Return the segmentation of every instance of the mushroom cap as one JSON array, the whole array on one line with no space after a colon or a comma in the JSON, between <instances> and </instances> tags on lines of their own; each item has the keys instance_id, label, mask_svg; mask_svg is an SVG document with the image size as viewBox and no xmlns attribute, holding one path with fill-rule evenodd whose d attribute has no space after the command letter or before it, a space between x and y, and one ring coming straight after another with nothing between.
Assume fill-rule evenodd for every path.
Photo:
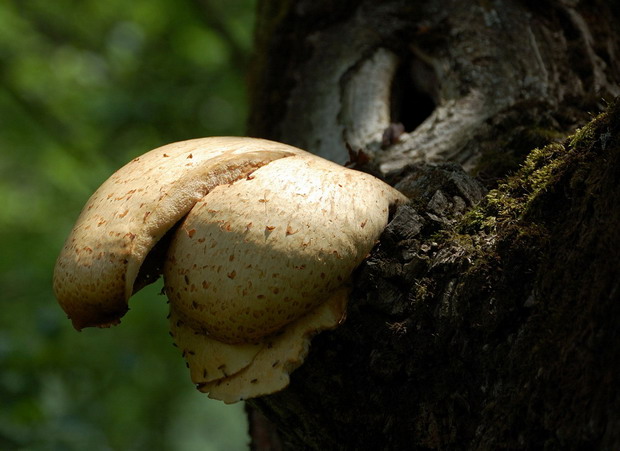
<instances>
[{"instance_id":1,"label":"mushroom cap","mask_svg":"<svg viewBox=\"0 0 620 451\"><path fill-rule=\"evenodd\" d=\"M388 221L390 205L407 202L407 197L374 177L338 165L293 147L270 141L247 138L206 138L165 145L133 160L110 177L88 200L58 258L54 273L54 291L59 302L77 329L89 326L105 327L117 323L127 310L130 295L163 273L171 308L171 333L188 363L192 380L213 398L231 402L280 390L288 384L289 374L303 362L313 334L337 326L345 317L349 276L371 250Z\"/></svg>"},{"instance_id":2,"label":"mushroom cap","mask_svg":"<svg viewBox=\"0 0 620 451\"><path fill-rule=\"evenodd\" d=\"M325 301L331 293L343 284L371 250L387 222L393 189L370 175L349 170L325 160L297 155L277 160L254 171L250 176L226 185L220 185L198 201L182 222L171 243L164 271L166 292L180 317L197 330L205 329L215 339L228 343L250 342L275 332Z\"/></svg>"}]
</instances>

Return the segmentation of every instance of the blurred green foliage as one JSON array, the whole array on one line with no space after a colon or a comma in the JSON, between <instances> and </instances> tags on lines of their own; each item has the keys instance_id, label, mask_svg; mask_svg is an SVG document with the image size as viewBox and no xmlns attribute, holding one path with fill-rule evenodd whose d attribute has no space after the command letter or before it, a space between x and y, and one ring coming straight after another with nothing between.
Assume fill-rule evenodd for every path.
<instances>
[{"instance_id":1,"label":"blurred green foliage","mask_svg":"<svg viewBox=\"0 0 620 451\"><path fill-rule=\"evenodd\" d=\"M241 405L225 406L194 390L182 359L168 335L166 299L158 295L162 285L151 286L137 296L122 324L113 329L74 331L54 299L50 284L55 257L86 199L112 172L136 155L169 142L203 136L243 134L246 112L245 71L252 40L255 0L105 0L3 0L0 5L0 306L0 450L224 450L247 449L246 425Z\"/></svg>"}]
</instances>

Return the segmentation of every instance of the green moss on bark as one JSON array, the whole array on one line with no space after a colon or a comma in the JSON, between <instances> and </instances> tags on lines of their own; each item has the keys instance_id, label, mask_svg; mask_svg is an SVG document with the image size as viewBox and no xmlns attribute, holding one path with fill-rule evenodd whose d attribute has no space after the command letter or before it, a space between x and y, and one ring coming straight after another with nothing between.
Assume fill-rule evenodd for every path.
<instances>
[{"instance_id":1,"label":"green moss on bark","mask_svg":"<svg viewBox=\"0 0 620 451\"><path fill-rule=\"evenodd\" d=\"M550 189L555 186L568 170L577 174L584 170L581 166L589 164L585 155L592 151L597 137L601 135L601 127L606 127L615 113L616 107L612 107L609 111L601 114L588 124L560 143L552 143L546 146L532 150L516 173L508 177L489 193L484 201L465 216L457 228L457 232L470 234L478 232L495 233L500 225L504 227L509 223L515 223L540 214L540 201Z\"/></svg>"}]
</instances>

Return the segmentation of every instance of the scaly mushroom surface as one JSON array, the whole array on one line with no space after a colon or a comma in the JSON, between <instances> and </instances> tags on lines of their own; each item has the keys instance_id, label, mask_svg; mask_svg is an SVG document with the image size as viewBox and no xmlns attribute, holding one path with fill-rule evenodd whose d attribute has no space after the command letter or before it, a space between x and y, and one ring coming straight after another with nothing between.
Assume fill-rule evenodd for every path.
<instances>
[{"instance_id":1,"label":"scaly mushroom surface","mask_svg":"<svg viewBox=\"0 0 620 451\"><path fill-rule=\"evenodd\" d=\"M170 300L171 333L188 363L193 382L211 397L231 402L271 393L287 387L290 373L304 361L312 335L337 326L345 317L349 277L370 251L387 223L390 205L406 202L404 195L374 177L341 166L291 146L259 139L223 137L192 140L163 146L138 157L113 174L88 200L58 258L54 273L54 290L58 301L78 330L90 326L106 327L118 323L127 310L130 295L163 274L165 290Z\"/></svg>"}]
</instances>

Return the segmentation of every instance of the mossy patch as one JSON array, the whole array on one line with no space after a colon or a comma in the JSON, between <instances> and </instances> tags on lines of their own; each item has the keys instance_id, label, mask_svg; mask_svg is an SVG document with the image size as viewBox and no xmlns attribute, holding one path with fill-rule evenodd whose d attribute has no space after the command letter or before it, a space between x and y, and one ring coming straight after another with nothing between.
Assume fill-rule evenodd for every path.
<instances>
[{"instance_id":1,"label":"mossy patch","mask_svg":"<svg viewBox=\"0 0 620 451\"><path fill-rule=\"evenodd\" d=\"M609 120L610 112L602 113L585 126L577 131L561 143L552 143L546 146L532 150L516 173L508 177L494 189L490 191L483 202L466 215L456 229L457 233L473 234L481 232L486 233L496 233L499 226L505 227L509 223L522 222L541 213L539 209L541 199L556 189L558 182L569 170L573 175L572 184L579 183L578 175L585 168L575 167L575 163L587 164L586 154L590 152L598 136L605 136L601 131L601 126L605 127Z\"/></svg>"}]
</instances>

